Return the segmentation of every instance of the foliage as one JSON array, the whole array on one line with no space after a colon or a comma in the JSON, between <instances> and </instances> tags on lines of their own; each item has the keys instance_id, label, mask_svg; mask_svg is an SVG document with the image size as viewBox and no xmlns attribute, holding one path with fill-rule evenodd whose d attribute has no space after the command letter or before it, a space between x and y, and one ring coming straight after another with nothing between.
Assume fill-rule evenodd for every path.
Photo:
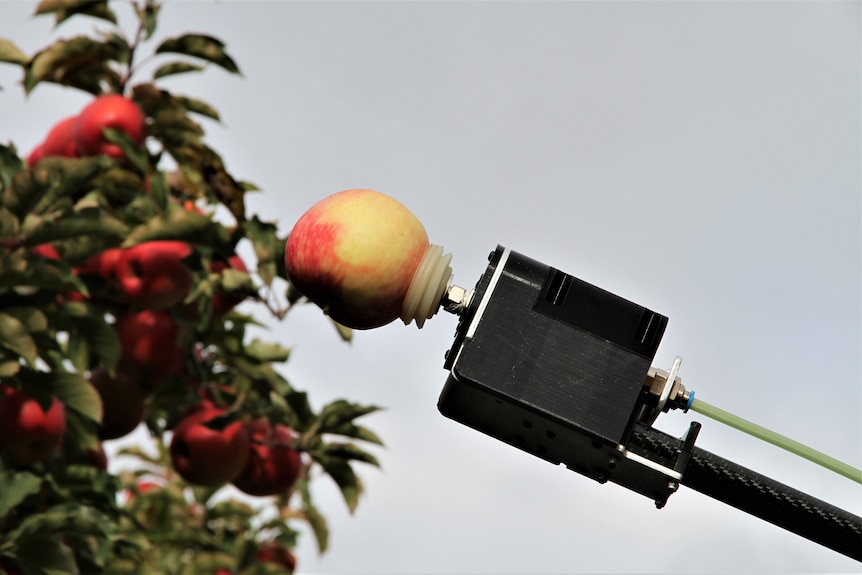
<instances>
[{"instance_id":1,"label":"foliage","mask_svg":"<svg viewBox=\"0 0 862 575\"><path fill-rule=\"evenodd\" d=\"M283 572L289 567L257 560L259 546L275 540L290 550L296 543L295 521L307 521L322 553L327 547L328 527L312 500L309 483L327 475L338 485L352 513L363 490L354 463L379 464L362 445L383 443L371 430L355 421L379 408L337 399L315 413L306 394L289 383L276 368L289 357L289 349L248 337L247 327L259 325L252 316L233 310L223 315L212 314L213 297L222 293L242 297L281 320L293 304L304 301L284 278L284 241L274 224L246 211L244 197L256 186L233 178L221 156L206 144L202 119L219 121L218 111L201 99L172 93L157 84L162 78L203 71L213 66L238 76L241 71L220 40L200 33L160 39L156 34L161 5L154 0L132 2L134 33L126 34L112 2L87 0L42 0L35 14L54 17L55 27L73 17L99 20L95 35L60 39L29 57L10 40L0 38L0 61L20 68L26 94L49 83L94 95L117 93L132 99L146 114L148 139L138 146L120 130L105 129L106 138L120 146L126 157L48 157L29 165L12 143L0 146L0 378L5 387L24 390L46 409L56 397L65 407L67 426L59 454L31 465L14 465L6 450L0 449L0 573L215 573L219 568L242 574ZM112 248L126 248L152 240L179 240L194 246L194 255L184 260L195 286L181 304L170 311L179 326L184 368L156 386L146 400L146 424L158 453L128 447L123 454L139 462L115 476L93 460L100 449L99 430L104 415L101 397L88 378L99 367L115 373L124 358L113 323L130 305L118 298L103 278L79 273L85 261ZM269 499L277 513L265 523L256 510L220 489L191 486L172 469L168 448L169 435L188 408L205 398L226 408L231 420L263 419L290 427L296 434L291 447L304 455L304 472L292 490ZM250 242L257 260L250 273L234 269L214 274L211 262L233 255L241 242ZM51 244L60 259L40 256L37 247ZM150 80L140 81L144 63L156 60ZM350 331L336 325L342 338L350 340ZM151 49L147 58L138 57L145 47Z\"/></svg>"}]
</instances>

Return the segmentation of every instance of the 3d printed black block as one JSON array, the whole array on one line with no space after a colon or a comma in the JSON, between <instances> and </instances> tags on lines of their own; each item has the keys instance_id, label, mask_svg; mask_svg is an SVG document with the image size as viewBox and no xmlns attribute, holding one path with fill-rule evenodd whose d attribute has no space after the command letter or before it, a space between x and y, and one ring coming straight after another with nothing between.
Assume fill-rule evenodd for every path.
<instances>
[{"instance_id":1,"label":"3d printed black block","mask_svg":"<svg viewBox=\"0 0 862 575\"><path fill-rule=\"evenodd\" d=\"M498 246L481 278L469 305L461 315L453 347L447 353L445 367L451 372L437 406L444 415L554 463L561 463L600 480L612 454L632 428L636 407L647 373L668 321L666 317L513 251Z\"/></svg>"}]
</instances>

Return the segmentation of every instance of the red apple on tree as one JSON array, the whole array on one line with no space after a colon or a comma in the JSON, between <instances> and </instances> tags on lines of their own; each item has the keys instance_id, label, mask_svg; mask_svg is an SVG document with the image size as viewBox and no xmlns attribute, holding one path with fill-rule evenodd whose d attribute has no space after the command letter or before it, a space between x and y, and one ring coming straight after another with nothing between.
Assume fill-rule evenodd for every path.
<instances>
[{"instance_id":1,"label":"red apple on tree","mask_svg":"<svg viewBox=\"0 0 862 575\"><path fill-rule=\"evenodd\" d=\"M101 397L103 405L103 419L98 431L99 439L108 440L120 438L134 431L143 419L146 409L146 394L138 375L130 370L118 371L116 377L111 377L108 371L99 367L90 374L89 380Z\"/></svg>"},{"instance_id":2,"label":"red apple on tree","mask_svg":"<svg viewBox=\"0 0 862 575\"><path fill-rule=\"evenodd\" d=\"M81 154L89 156L103 154L119 159L125 157L121 148L105 139L102 129L109 128L121 130L134 142L139 145L144 142L146 135L146 118L143 112L137 104L121 95L115 94L107 94L98 97L83 109L74 125L74 137Z\"/></svg>"},{"instance_id":3,"label":"red apple on tree","mask_svg":"<svg viewBox=\"0 0 862 575\"><path fill-rule=\"evenodd\" d=\"M106 471L108 466L108 461L107 456L101 443L100 442L96 448L88 448L85 452L85 462L102 471Z\"/></svg>"},{"instance_id":4,"label":"red apple on tree","mask_svg":"<svg viewBox=\"0 0 862 575\"><path fill-rule=\"evenodd\" d=\"M265 496L286 493L296 482L302 470L302 459L300 453L293 449L292 442L294 435L291 429L280 424L273 427L268 420L257 420L247 425L251 442L248 460L241 474L233 480L234 486L245 493L255 496Z\"/></svg>"},{"instance_id":5,"label":"red apple on tree","mask_svg":"<svg viewBox=\"0 0 862 575\"><path fill-rule=\"evenodd\" d=\"M178 346L179 329L171 314L163 310L144 310L136 312L127 312L118 318L115 327L121 346L121 364L123 369L131 370L138 369L143 371L142 376L154 378L162 378L177 372L181 368L185 350Z\"/></svg>"},{"instance_id":6,"label":"red apple on tree","mask_svg":"<svg viewBox=\"0 0 862 575\"><path fill-rule=\"evenodd\" d=\"M285 248L285 261L288 278L303 294L320 307L337 322L356 329L369 329L386 324L400 316L407 323L415 319L419 328L436 310L451 277L447 256L442 256L442 247L429 245L428 236L421 222L405 207L393 198L372 190L354 189L339 192L320 201L302 215L289 235Z\"/></svg>"},{"instance_id":7,"label":"red apple on tree","mask_svg":"<svg viewBox=\"0 0 862 575\"><path fill-rule=\"evenodd\" d=\"M44 155L44 144L40 143L34 148L26 158L26 162L27 166L31 168L37 163L41 160Z\"/></svg>"},{"instance_id":8,"label":"red apple on tree","mask_svg":"<svg viewBox=\"0 0 862 575\"><path fill-rule=\"evenodd\" d=\"M60 445L66 428L65 410L63 404L54 397L47 411L43 410L39 403L23 391L0 384L0 445L9 451L12 462L16 465L24 466L47 459L55 453Z\"/></svg>"},{"instance_id":9,"label":"red apple on tree","mask_svg":"<svg viewBox=\"0 0 862 575\"><path fill-rule=\"evenodd\" d=\"M217 428L214 421L226 411L206 401L203 405L187 414L180 422L174 430L170 446L170 453L173 467L185 479L191 483L204 486L216 486L232 481L244 468L249 456L249 435L242 420L225 423L221 429Z\"/></svg>"},{"instance_id":10,"label":"red apple on tree","mask_svg":"<svg viewBox=\"0 0 862 575\"><path fill-rule=\"evenodd\" d=\"M296 568L296 558L292 551L277 541L262 543L258 549L257 558L259 562L266 563L273 563L285 567L289 573L293 573Z\"/></svg>"},{"instance_id":11,"label":"red apple on tree","mask_svg":"<svg viewBox=\"0 0 862 575\"><path fill-rule=\"evenodd\" d=\"M49 243L44 244L40 244L31 248L30 247L30 252L36 255L46 258L46 259L59 260L61 259L59 254L54 246Z\"/></svg>"},{"instance_id":12,"label":"red apple on tree","mask_svg":"<svg viewBox=\"0 0 862 575\"><path fill-rule=\"evenodd\" d=\"M137 306L152 309L164 309L174 306L183 300L191 287L192 277L182 260L192 254L192 249L187 243L176 241L150 241L126 249L117 260L114 272L117 282L127 301Z\"/></svg>"},{"instance_id":13,"label":"red apple on tree","mask_svg":"<svg viewBox=\"0 0 862 575\"><path fill-rule=\"evenodd\" d=\"M235 294L223 293L215 293L212 298L212 313L216 316L223 315L243 301L244 296ZM234 254L225 260L223 259L214 259L211 264L210 271L214 273L220 274L226 269L234 269L239 271L248 273L248 269L245 263L239 255Z\"/></svg>"},{"instance_id":14,"label":"red apple on tree","mask_svg":"<svg viewBox=\"0 0 862 575\"><path fill-rule=\"evenodd\" d=\"M77 117L73 116L64 119L55 124L49 132L41 146L41 154L37 160L44 158L55 156L71 158L79 156L79 152L74 133L74 128Z\"/></svg>"},{"instance_id":15,"label":"red apple on tree","mask_svg":"<svg viewBox=\"0 0 862 575\"><path fill-rule=\"evenodd\" d=\"M121 248L110 248L92 256L88 259L80 266L75 271L80 275L95 275L101 277L106 280L115 281L115 270L118 262L125 251Z\"/></svg>"}]
</instances>

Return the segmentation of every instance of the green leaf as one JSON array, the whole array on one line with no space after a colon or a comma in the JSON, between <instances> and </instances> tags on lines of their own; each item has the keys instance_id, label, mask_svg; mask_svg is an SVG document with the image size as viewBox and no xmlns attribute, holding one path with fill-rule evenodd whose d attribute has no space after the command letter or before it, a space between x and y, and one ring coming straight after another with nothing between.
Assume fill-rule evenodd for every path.
<instances>
[{"instance_id":1,"label":"green leaf","mask_svg":"<svg viewBox=\"0 0 862 575\"><path fill-rule=\"evenodd\" d=\"M120 147L128 160L141 172L146 172L149 166L149 158L146 149L133 141L130 136L120 129L110 128L105 128L102 130L105 138L108 142L115 144Z\"/></svg>"},{"instance_id":2,"label":"green leaf","mask_svg":"<svg viewBox=\"0 0 862 575\"><path fill-rule=\"evenodd\" d=\"M319 454L315 457L312 453L313 458L333 480L339 488L351 514L354 512L358 504L359 497L363 490L360 481L347 460L339 457L335 457Z\"/></svg>"},{"instance_id":3,"label":"green leaf","mask_svg":"<svg viewBox=\"0 0 862 575\"><path fill-rule=\"evenodd\" d=\"M7 146L0 144L0 192L7 190L11 187L14 176L24 169L24 165L14 146ZM0 194L1 199L5 194ZM5 202L0 204L5 206Z\"/></svg>"},{"instance_id":4,"label":"green leaf","mask_svg":"<svg viewBox=\"0 0 862 575\"><path fill-rule=\"evenodd\" d=\"M220 121L220 116L217 110L209 104L199 99L192 98L181 96L175 96L178 102L188 111L202 115L217 121Z\"/></svg>"},{"instance_id":5,"label":"green leaf","mask_svg":"<svg viewBox=\"0 0 862 575\"><path fill-rule=\"evenodd\" d=\"M48 320L43 311L36 308L28 307L15 307L13 308L5 308L5 312L19 320L22 324L27 332L32 333L41 332L48 329Z\"/></svg>"},{"instance_id":6,"label":"green leaf","mask_svg":"<svg viewBox=\"0 0 862 575\"><path fill-rule=\"evenodd\" d=\"M78 533L107 537L113 535L117 529L111 520L100 511L92 507L71 502L54 505L43 512L31 515L23 519L20 525L7 535L8 539L16 540L41 535L64 532L73 530Z\"/></svg>"},{"instance_id":7,"label":"green leaf","mask_svg":"<svg viewBox=\"0 0 862 575\"><path fill-rule=\"evenodd\" d=\"M169 206L168 212L155 217L133 229L126 238L121 247L130 247L144 242L163 239L185 241L199 245L206 245L218 251L230 252L233 248L229 233L224 227L209 216L186 210L178 206Z\"/></svg>"},{"instance_id":8,"label":"green leaf","mask_svg":"<svg viewBox=\"0 0 862 575\"><path fill-rule=\"evenodd\" d=\"M25 500L28 496L39 492L41 488L42 482L41 478L27 471L11 471L0 472L0 517L4 516L12 509Z\"/></svg>"},{"instance_id":9,"label":"green leaf","mask_svg":"<svg viewBox=\"0 0 862 575\"><path fill-rule=\"evenodd\" d=\"M0 378L7 377L11 377L17 374L20 370L21 366L20 362L16 359L0 359Z\"/></svg>"},{"instance_id":10,"label":"green leaf","mask_svg":"<svg viewBox=\"0 0 862 575\"><path fill-rule=\"evenodd\" d=\"M26 245L35 245L60 240L77 238L83 236L95 236L119 238L124 236L129 230L124 224L100 208L85 208L76 212L67 212L54 219L31 217L29 221L25 220L25 227L23 231L28 235Z\"/></svg>"},{"instance_id":11,"label":"green leaf","mask_svg":"<svg viewBox=\"0 0 862 575\"><path fill-rule=\"evenodd\" d=\"M255 215L252 219L243 223L242 229L252 242L258 263L258 271L265 285L270 286L275 278L285 276L284 267L284 248L285 240L278 236L277 226L270 222L264 222Z\"/></svg>"},{"instance_id":12,"label":"green leaf","mask_svg":"<svg viewBox=\"0 0 862 575\"><path fill-rule=\"evenodd\" d=\"M358 461L378 467L380 467L379 460L373 455L351 443L332 443L325 445L309 453L314 457L315 451L326 456L339 458L350 461Z\"/></svg>"},{"instance_id":13,"label":"green leaf","mask_svg":"<svg viewBox=\"0 0 862 575\"><path fill-rule=\"evenodd\" d=\"M315 416L309 402L308 397L306 392L300 392L294 391L285 396L285 399L290 406L291 410L297 415L300 424L296 430L301 432L304 431L314 420Z\"/></svg>"},{"instance_id":14,"label":"green leaf","mask_svg":"<svg viewBox=\"0 0 862 575\"><path fill-rule=\"evenodd\" d=\"M10 288L23 295L31 295L42 289L58 294L73 290L80 290L82 286L80 279L71 273L67 264L41 258L28 258L26 252L19 250L11 254L4 254L0 251L0 290ZM47 313L51 308L46 308Z\"/></svg>"},{"instance_id":15,"label":"green leaf","mask_svg":"<svg viewBox=\"0 0 862 575\"><path fill-rule=\"evenodd\" d=\"M276 343L270 343L264 342L258 339L254 339L245 349L247 355L261 362L283 362L288 360L291 350Z\"/></svg>"},{"instance_id":16,"label":"green leaf","mask_svg":"<svg viewBox=\"0 0 862 575\"><path fill-rule=\"evenodd\" d=\"M153 81L167 76L191 72L198 72L205 69L205 65L194 64L186 61L174 61L163 65L157 68L153 75Z\"/></svg>"},{"instance_id":17,"label":"green leaf","mask_svg":"<svg viewBox=\"0 0 862 575\"><path fill-rule=\"evenodd\" d=\"M102 401L96 389L79 373L59 372L32 372L22 373L21 378L23 382L29 386L38 388L44 394L48 394L55 397L62 402L67 409L73 409L94 422L99 423L102 418Z\"/></svg>"},{"instance_id":18,"label":"green leaf","mask_svg":"<svg viewBox=\"0 0 862 575\"><path fill-rule=\"evenodd\" d=\"M14 551L20 566L24 575L77 575L79 571L72 549L68 546L63 544L59 535L37 535L16 540Z\"/></svg>"},{"instance_id":19,"label":"green leaf","mask_svg":"<svg viewBox=\"0 0 862 575\"><path fill-rule=\"evenodd\" d=\"M258 292L250 276L247 272L238 270L233 268L227 268L218 274L218 278L222 288L228 292Z\"/></svg>"},{"instance_id":20,"label":"green leaf","mask_svg":"<svg viewBox=\"0 0 862 575\"><path fill-rule=\"evenodd\" d=\"M117 23L116 15L110 9L106 0L43 0L37 7L35 14L38 15L51 13L55 13L55 27L75 15L84 15L106 20L115 24Z\"/></svg>"},{"instance_id":21,"label":"green leaf","mask_svg":"<svg viewBox=\"0 0 862 575\"><path fill-rule=\"evenodd\" d=\"M167 39L161 43L154 53L177 53L199 58L217 65L234 74L240 74L239 69L234 61L225 51L223 42L211 36L199 34L185 34L181 36Z\"/></svg>"},{"instance_id":22,"label":"green leaf","mask_svg":"<svg viewBox=\"0 0 862 575\"><path fill-rule=\"evenodd\" d=\"M35 362L38 355L38 350L30 334L22 322L13 316L6 313L0 313L0 345L22 357L31 365Z\"/></svg>"},{"instance_id":23,"label":"green leaf","mask_svg":"<svg viewBox=\"0 0 862 575\"><path fill-rule=\"evenodd\" d=\"M346 342L351 342L353 338L353 329L343 325L334 320L330 319L331 321L341 339Z\"/></svg>"},{"instance_id":24,"label":"green leaf","mask_svg":"<svg viewBox=\"0 0 862 575\"><path fill-rule=\"evenodd\" d=\"M145 32L144 40L149 40L154 33L157 25L158 14L162 5L160 3L148 1L143 9L135 5L135 9L138 16L139 21Z\"/></svg>"},{"instance_id":25,"label":"green leaf","mask_svg":"<svg viewBox=\"0 0 862 575\"><path fill-rule=\"evenodd\" d=\"M332 402L323 407L318 417L319 425L319 433L329 433L346 423L360 417L380 410L380 407L371 405L367 406L349 402L346 400L340 399Z\"/></svg>"},{"instance_id":26,"label":"green leaf","mask_svg":"<svg viewBox=\"0 0 862 575\"><path fill-rule=\"evenodd\" d=\"M4 193L2 204L20 218L35 213L45 213L60 200L73 197L92 186L98 176L115 166L114 160L104 156L75 159L55 157L45 158L32 170L20 171L13 180L12 188Z\"/></svg>"},{"instance_id":27,"label":"green leaf","mask_svg":"<svg viewBox=\"0 0 862 575\"><path fill-rule=\"evenodd\" d=\"M20 231L20 222L16 216L4 207L0 205L0 237L7 238L16 236Z\"/></svg>"},{"instance_id":28,"label":"green leaf","mask_svg":"<svg viewBox=\"0 0 862 575\"><path fill-rule=\"evenodd\" d=\"M96 446L100 441L97 435L97 426L93 424L93 420L74 410L70 409L66 411L66 432L64 438L64 444L79 446L84 449ZM96 487L91 485L91 489Z\"/></svg>"},{"instance_id":29,"label":"green leaf","mask_svg":"<svg viewBox=\"0 0 862 575\"><path fill-rule=\"evenodd\" d=\"M298 485L302 500L302 508L305 518L308 522L317 543L318 549L320 553L324 553L328 549L329 535L329 529L326 521L324 517L317 509L312 502L309 487L309 482L307 478L303 478Z\"/></svg>"},{"instance_id":30,"label":"green leaf","mask_svg":"<svg viewBox=\"0 0 862 575\"><path fill-rule=\"evenodd\" d=\"M4 38L0 38L0 62L5 62L25 66L29 61L29 57L24 53L13 43L9 40Z\"/></svg>"},{"instance_id":31,"label":"green leaf","mask_svg":"<svg viewBox=\"0 0 862 575\"><path fill-rule=\"evenodd\" d=\"M117 456L130 456L138 458L145 462L155 465L161 465L162 463L158 457L152 455L147 451L137 446L128 446L121 449L117 452Z\"/></svg>"},{"instance_id":32,"label":"green leaf","mask_svg":"<svg viewBox=\"0 0 862 575\"><path fill-rule=\"evenodd\" d=\"M330 429L329 434L342 436L364 441L382 446L384 444L378 435L366 427L357 425L351 422L345 423Z\"/></svg>"},{"instance_id":33,"label":"green leaf","mask_svg":"<svg viewBox=\"0 0 862 575\"><path fill-rule=\"evenodd\" d=\"M111 67L110 63L118 58L117 47L110 41L100 42L86 36L80 36L67 40L59 40L37 54L30 62L26 71L24 83L25 91L28 95L40 82L50 82L79 89L95 95L108 91L118 92L121 82L119 73Z\"/></svg>"}]
</instances>

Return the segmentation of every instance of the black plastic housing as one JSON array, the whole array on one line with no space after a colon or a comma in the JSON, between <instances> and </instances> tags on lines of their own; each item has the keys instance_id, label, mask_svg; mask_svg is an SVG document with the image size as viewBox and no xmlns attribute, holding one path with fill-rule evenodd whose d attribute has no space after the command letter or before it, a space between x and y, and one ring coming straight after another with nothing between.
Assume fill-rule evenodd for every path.
<instances>
[{"instance_id":1,"label":"black plastic housing","mask_svg":"<svg viewBox=\"0 0 862 575\"><path fill-rule=\"evenodd\" d=\"M453 347L447 352L444 367L451 372L438 401L438 409L445 416L551 462L565 465L598 481L613 480L662 502L669 494L668 482L680 479L657 463L644 473L644 458L627 453L623 445L633 428L639 400L647 374L668 321L667 317L499 245L460 318Z\"/></svg>"}]
</instances>

